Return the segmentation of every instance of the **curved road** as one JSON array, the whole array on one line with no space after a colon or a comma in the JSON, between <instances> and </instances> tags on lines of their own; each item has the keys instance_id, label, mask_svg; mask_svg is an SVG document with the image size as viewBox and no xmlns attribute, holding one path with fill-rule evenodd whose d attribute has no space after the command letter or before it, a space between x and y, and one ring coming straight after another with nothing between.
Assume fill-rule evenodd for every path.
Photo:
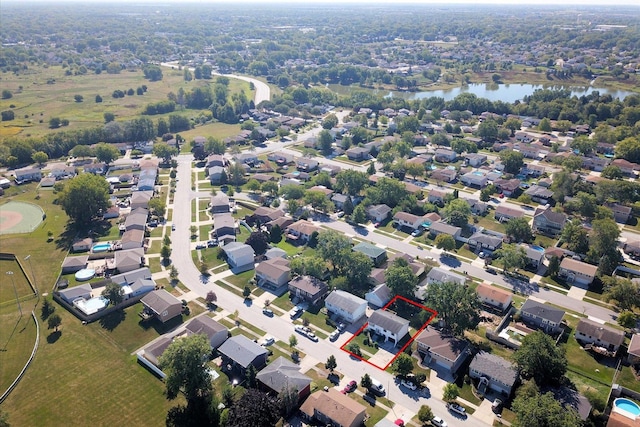
<instances>
[{"instance_id":1,"label":"curved road","mask_svg":"<svg viewBox=\"0 0 640 427\"><path fill-rule=\"evenodd\" d=\"M253 84L255 88L254 102L256 106L261 102L270 100L270 93L271 95L270 87L265 83L259 80L250 77L232 74L224 74L214 73L214 75L218 75L230 78L233 78L245 81ZM173 69L181 66L176 62L166 62L164 63L160 63L161 66L168 67ZM193 66L188 68L192 71L194 70Z\"/></svg>"}]
</instances>

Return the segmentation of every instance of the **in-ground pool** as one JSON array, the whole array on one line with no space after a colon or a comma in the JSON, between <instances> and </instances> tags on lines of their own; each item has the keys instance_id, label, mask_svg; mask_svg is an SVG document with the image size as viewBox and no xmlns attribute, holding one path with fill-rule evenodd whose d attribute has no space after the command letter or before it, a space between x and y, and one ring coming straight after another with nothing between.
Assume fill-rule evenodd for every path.
<instances>
[{"instance_id":1,"label":"in-ground pool","mask_svg":"<svg viewBox=\"0 0 640 427\"><path fill-rule=\"evenodd\" d=\"M109 300L101 296L100 297L96 297L86 300L82 298L77 299L73 301L73 304L85 314L90 315L95 313L107 307Z\"/></svg>"},{"instance_id":2,"label":"in-ground pool","mask_svg":"<svg viewBox=\"0 0 640 427\"><path fill-rule=\"evenodd\" d=\"M544 252L546 250L543 247L535 245L530 245L530 246L532 249L540 252Z\"/></svg>"},{"instance_id":3,"label":"in-ground pool","mask_svg":"<svg viewBox=\"0 0 640 427\"><path fill-rule=\"evenodd\" d=\"M112 246L111 243L98 243L92 247L92 252L94 253L105 252L111 250Z\"/></svg>"},{"instance_id":4,"label":"in-ground pool","mask_svg":"<svg viewBox=\"0 0 640 427\"><path fill-rule=\"evenodd\" d=\"M484 176L485 174L483 172L479 171L476 171L472 172L473 175L478 176Z\"/></svg>"},{"instance_id":5,"label":"in-ground pool","mask_svg":"<svg viewBox=\"0 0 640 427\"><path fill-rule=\"evenodd\" d=\"M95 270L93 269L82 269L75 273L75 279L78 281L84 281L92 279L95 275Z\"/></svg>"},{"instance_id":6,"label":"in-ground pool","mask_svg":"<svg viewBox=\"0 0 640 427\"><path fill-rule=\"evenodd\" d=\"M640 418L640 406L634 402L628 399L624 398L618 398L614 400L613 406L613 410L618 413L627 417L635 420Z\"/></svg>"}]
</instances>

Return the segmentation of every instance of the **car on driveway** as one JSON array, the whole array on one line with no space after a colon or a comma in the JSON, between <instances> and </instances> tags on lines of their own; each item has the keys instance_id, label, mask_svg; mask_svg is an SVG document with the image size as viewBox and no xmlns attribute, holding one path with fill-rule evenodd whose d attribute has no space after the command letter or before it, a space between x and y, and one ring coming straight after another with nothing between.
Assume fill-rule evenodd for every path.
<instances>
[{"instance_id":1,"label":"car on driveway","mask_svg":"<svg viewBox=\"0 0 640 427\"><path fill-rule=\"evenodd\" d=\"M424 230L420 228L419 228L410 233L412 237L417 237L423 234Z\"/></svg>"},{"instance_id":2,"label":"car on driveway","mask_svg":"<svg viewBox=\"0 0 640 427\"><path fill-rule=\"evenodd\" d=\"M437 416L435 416L431 421L432 425L433 425L437 427L447 427L447 423L441 418Z\"/></svg>"},{"instance_id":3,"label":"car on driveway","mask_svg":"<svg viewBox=\"0 0 640 427\"><path fill-rule=\"evenodd\" d=\"M339 337L340 333L338 330L334 330L329 336L330 341L335 341Z\"/></svg>"},{"instance_id":4,"label":"car on driveway","mask_svg":"<svg viewBox=\"0 0 640 427\"><path fill-rule=\"evenodd\" d=\"M417 387L413 382L409 381L403 379L403 380L400 381L400 385L401 385L411 390L416 390L417 388Z\"/></svg>"},{"instance_id":5,"label":"car on driveway","mask_svg":"<svg viewBox=\"0 0 640 427\"><path fill-rule=\"evenodd\" d=\"M206 244L202 243L200 243L196 245L196 249L199 250L204 249L206 248Z\"/></svg>"},{"instance_id":6,"label":"car on driveway","mask_svg":"<svg viewBox=\"0 0 640 427\"><path fill-rule=\"evenodd\" d=\"M466 412L465 408L458 404L454 402L452 402L447 405L448 410L452 412L462 416L466 416Z\"/></svg>"},{"instance_id":7,"label":"car on driveway","mask_svg":"<svg viewBox=\"0 0 640 427\"><path fill-rule=\"evenodd\" d=\"M260 343L261 346L265 347L273 344L275 341L274 337L270 336L265 336L265 337Z\"/></svg>"},{"instance_id":8,"label":"car on driveway","mask_svg":"<svg viewBox=\"0 0 640 427\"><path fill-rule=\"evenodd\" d=\"M342 391L343 395L344 394L350 393L356 390L357 386L357 382L354 380L352 380L346 385Z\"/></svg>"},{"instance_id":9,"label":"car on driveway","mask_svg":"<svg viewBox=\"0 0 640 427\"><path fill-rule=\"evenodd\" d=\"M218 241L216 240L209 240L207 243L207 247L211 248L212 247L218 246Z\"/></svg>"}]
</instances>

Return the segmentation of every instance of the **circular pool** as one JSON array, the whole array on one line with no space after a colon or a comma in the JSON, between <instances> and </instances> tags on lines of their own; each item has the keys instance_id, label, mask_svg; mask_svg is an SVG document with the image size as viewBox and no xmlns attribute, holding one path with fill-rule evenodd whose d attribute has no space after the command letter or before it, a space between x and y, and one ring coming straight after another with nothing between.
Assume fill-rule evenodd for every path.
<instances>
[{"instance_id":1,"label":"circular pool","mask_svg":"<svg viewBox=\"0 0 640 427\"><path fill-rule=\"evenodd\" d=\"M637 419L640 415L640 405L629 399L623 398L616 398L613 403L614 410L622 415L632 419Z\"/></svg>"},{"instance_id":2,"label":"circular pool","mask_svg":"<svg viewBox=\"0 0 640 427\"><path fill-rule=\"evenodd\" d=\"M75 273L75 279L78 281L84 281L92 279L95 275L95 270L93 269L82 269Z\"/></svg>"}]
</instances>

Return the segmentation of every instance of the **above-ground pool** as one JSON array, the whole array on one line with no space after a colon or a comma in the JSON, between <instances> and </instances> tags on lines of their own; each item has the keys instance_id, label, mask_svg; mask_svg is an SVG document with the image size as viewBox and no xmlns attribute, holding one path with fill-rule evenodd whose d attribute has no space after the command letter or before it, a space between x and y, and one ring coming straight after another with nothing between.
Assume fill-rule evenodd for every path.
<instances>
[{"instance_id":1,"label":"above-ground pool","mask_svg":"<svg viewBox=\"0 0 640 427\"><path fill-rule=\"evenodd\" d=\"M92 252L94 253L105 252L111 250L112 246L111 243L98 243L92 247Z\"/></svg>"},{"instance_id":2,"label":"above-ground pool","mask_svg":"<svg viewBox=\"0 0 640 427\"><path fill-rule=\"evenodd\" d=\"M95 270L93 269L82 269L75 273L75 279L78 281L84 281L92 279L95 275Z\"/></svg>"},{"instance_id":3,"label":"above-ground pool","mask_svg":"<svg viewBox=\"0 0 640 427\"><path fill-rule=\"evenodd\" d=\"M95 313L106 308L109 302L109 300L101 296L99 297L95 297L87 300L80 298L73 301L73 304L85 314L90 315Z\"/></svg>"},{"instance_id":4,"label":"above-ground pool","mask_svg":"<svg viewBox=\"0 0 640 427\"><path fill-rule=\"evenodd\" d=\"M540 252L544 252L546 250L543 247L535 245L530 245L530 246L532 249Z\"/></svg>"},{"instance_id":5,"label":"above-ground pool","mask_svg":"<svg viewBox=\"0 0 640 427\"><path fill-rule=\"evenodd\" d=\"M613 406L613 410L618 413L627 417L635 420L640 418L640 406L636 403L628 399L624 398L618 398L614 400Z\"/></svg>"}]
</instances>

